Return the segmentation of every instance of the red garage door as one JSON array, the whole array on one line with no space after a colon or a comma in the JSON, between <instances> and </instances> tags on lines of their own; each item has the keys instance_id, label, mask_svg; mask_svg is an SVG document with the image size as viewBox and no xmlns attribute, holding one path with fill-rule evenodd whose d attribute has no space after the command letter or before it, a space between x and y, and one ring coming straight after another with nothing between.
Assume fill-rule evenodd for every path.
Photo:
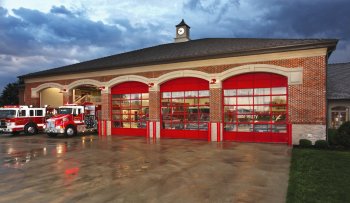
<instances>
[{"instance_id":1,"label":"red garage door","mask_svg":"<svg viewBox=\"0 0 350 203\"><path fill-rule=\"evenodd\" d=\"M146 123L148 119L149 113L149 102L148 85L138 82L126 82L115 86L111 90L112 97L111 100L111 107L112 135L121 135L142 136L146 136Z\"/></svg>"},{"instance_id":2,"label":"red garage door","mask_svg":"<svg viewBox=\"0 0 350 203\"><path fill-rule=\"evenodd\" d=\"M209 108L209 84L206 80L195 78L188 77L171 80L161 85L161 137L170 138L180 138L203 139L208 139L208 126L210 109Z\"/></svg>"},{"instance_id":3,"label":"red garage door","mask_svg":"<svg viewBox=\"0 0 350 203\"><path fill-rule=\"evenodd\" d=\"M288 143L288 94L287 89L288 82L286 77L280 75L268 73L251 73L249 74L243 74L228 79L223 82L223 112L224 130L223 139L227 140L249 142L273 142Z\"/></svg>"}]
</instances>

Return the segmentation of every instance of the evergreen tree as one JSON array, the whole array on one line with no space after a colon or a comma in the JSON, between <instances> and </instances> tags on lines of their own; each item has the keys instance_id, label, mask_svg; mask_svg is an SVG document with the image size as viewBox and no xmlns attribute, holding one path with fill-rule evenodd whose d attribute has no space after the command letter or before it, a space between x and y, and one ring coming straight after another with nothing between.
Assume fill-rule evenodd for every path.
<instances>
[{"instance_id":1,"label":"evergreen tree","mask_svg":"<svg viewBox=\"0 0 350 203\"><path fill-rule=\"evenodd\" d=\"M0 106L9 105L17 105L19 102L19 96L18 98L19 90L19 82L13 82L15 83L11 83L7 84L7 85L2 92L0 99Z\"/></svg>"}]
</instances>

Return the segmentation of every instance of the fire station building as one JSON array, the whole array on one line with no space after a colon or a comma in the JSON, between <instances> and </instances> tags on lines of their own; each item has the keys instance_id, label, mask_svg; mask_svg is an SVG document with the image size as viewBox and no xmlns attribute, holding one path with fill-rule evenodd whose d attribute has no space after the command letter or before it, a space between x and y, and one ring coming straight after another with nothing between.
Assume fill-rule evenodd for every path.
<instances>
[{"instance_id":1,"label":"fire station building","mask_svg":"<svg viewBox=\"0 0 350 203\"><path fill-rule=\"evenodd\" d=\"M20 76L26 85L20 98L22 104L37 106L47 105L57 107L67 103L81 104L87 101L101 106L99 120L103 121L105 135L120 136L147 136L155 138L184 138L217 141L264 142L281 143L297 143L301 138L326 139L326 69L329 57L336 46L338 40L330 39L265 39L243 38L211 38L190 40L190 27L183 21L177 25L175 42L137 50Z\"/></svg>"}]
</instances>

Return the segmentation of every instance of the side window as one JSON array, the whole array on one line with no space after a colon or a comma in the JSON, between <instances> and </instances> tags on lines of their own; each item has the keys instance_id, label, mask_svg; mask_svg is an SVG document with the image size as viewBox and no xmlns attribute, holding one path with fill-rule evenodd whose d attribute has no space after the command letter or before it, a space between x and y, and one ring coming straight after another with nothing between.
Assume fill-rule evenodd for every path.
<instances>
[{"instance_id":1,"label":"side window","mask_svg":"<svg viewBox=\"0 0 350 203\"><path fill-rule=\"evenodd\" d=\"M36 116L43 116L43 111L41 110L36 110Z\"/></svg>"},{"instance_id":2,"label":"side window","mask_svg":"<svg viewBox=\"0 0 350 203\"><path fill-rule=\"evenodd\" d=\"M81 109L77 109L77 114L81 114Z\"/></svg>"},{"instance_id":3,"label":"side window","mask_svg":"<svg viewBox=\"0 0 350 203\"><path fill-rule=\"evenodd\" d=\"M25 117L26 115L26 110L21 110L20 115L21 117Z\"/></svg>"},{"instance_id":4,"label":"side window","mask_svg":"<svg viewBox=\"0 0 350 203\"><path fill-rule=\"evenodd\" d=\"M34 110L30 110L30 116L34 116Z\"/></svg>"}]
</instances>

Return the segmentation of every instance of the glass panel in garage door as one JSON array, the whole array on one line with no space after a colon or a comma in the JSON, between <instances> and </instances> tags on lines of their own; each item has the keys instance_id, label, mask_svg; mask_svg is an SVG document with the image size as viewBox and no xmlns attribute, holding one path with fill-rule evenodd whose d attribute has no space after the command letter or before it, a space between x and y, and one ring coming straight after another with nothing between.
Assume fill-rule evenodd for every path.
<instances>
[{"instance_id":1,"label":"glass panel in garage door","mask_svg":"<svg viewBox=\"0 0 350 203\"><path fill-rule=\"evenodd\" d=\"M260 133L265 136L264 138L259 138L256 140L262 139L269 140L273 142L275 138L271 135L275 133L287 133L288 114L287 85L287 79L283 76L265 73L254 73L237 76L229 79L223 82L223 112L224 132L235 133L226 135L233 135L232 140L236 139L244 141L255 141L256 137ZM266 137L266 132L269 133L270 137Z\"/></svg>"}]
</instances>

